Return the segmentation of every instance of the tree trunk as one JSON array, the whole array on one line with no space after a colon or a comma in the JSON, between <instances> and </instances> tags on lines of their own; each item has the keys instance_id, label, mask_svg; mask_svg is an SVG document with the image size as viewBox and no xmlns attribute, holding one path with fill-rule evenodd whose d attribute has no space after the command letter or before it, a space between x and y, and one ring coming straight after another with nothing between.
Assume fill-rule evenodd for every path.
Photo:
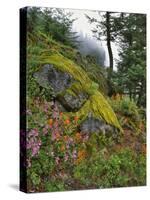
<instances>
[{"instance_id":1,"label":"tree trunk","mask_svg":"<svg viewBox=\"0 0 150 200\"><path fill-rule=\"evenodd\" d=\"M109 72L110 70L110 74L111 76L111 72L113 71L113 55L111 45L111 40L110 25L110 12L106 12L106 25L107 39L107 45L109 57L110 68Z\"/></svg>"},{"instance_id":2,"label":"tree trunk","mask_svg":"<svg viewBox=\"0 0 150 200\"><path fill-rule=\"evenodd\" d=\"M140 89L138 93L138 96L137 105L140 106L146 107L146 98L144 94L146 94L146 89L145 82L143 82Z\"/></svg>"}]
</instances>

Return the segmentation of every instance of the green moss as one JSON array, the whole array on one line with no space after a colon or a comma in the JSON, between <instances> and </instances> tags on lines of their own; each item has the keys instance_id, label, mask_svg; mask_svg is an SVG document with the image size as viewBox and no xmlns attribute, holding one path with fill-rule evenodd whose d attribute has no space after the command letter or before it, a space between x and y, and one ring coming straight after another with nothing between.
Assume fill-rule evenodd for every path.
<instances>
[{"instance_id":1,"label":"green moss","mask_svg":"<svg viewBox=\"0 0 150 200\"><path fill-rule=\"evenodd\" d=\"M109 124L113 126L114 126L122 131L122 129L115 114L112 109L108 103L105 99L103 95L98 91L95 94L91 95L89 99L87 101L83 106L76 114L78 116L83 120L88 116L88 113L92 113L92 114L95 118L99 118L105 121Z\"/></svg>"}]
</instances>

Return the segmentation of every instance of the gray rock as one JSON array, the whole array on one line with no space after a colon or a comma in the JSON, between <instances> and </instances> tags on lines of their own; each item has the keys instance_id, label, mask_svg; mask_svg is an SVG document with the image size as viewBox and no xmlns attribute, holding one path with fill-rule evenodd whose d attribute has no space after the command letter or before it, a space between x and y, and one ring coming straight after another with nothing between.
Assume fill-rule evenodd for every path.
<instances>
[{"instance_id":1,"label":"gray rock","mask_svg":"<svg viewBox=\"0 0 150 200\"><path fill-rule=\"evenodd\" d=\"M53 89L53 90L56 95L61 92L65 90L70 87L73 81L73 78L68 73L57 70L52 64L47 64L43 66L39 71L34 73L34 77L39 84L41 86L47 89Z\"/></svg>"},{"instance_id":2,"label":"gray rock","mask_svg":"<svg viewBox=\"0 0 150 200\"><path fill-rule=\"evenodd\" d=\"M80 126L80 129L82 133L101 133L105 135L106 133L106 135L112 133L114 133L115 132L114 127L113 127L110 125L106 124L103 120L97 119L91 116L89 117L83 122L82 123Z\"/></svg>"},{"instance_id":3,"label":"gray rock","mask_svg":"<svg viewBox=\"0 0 150 200\"><path fill-rule=\"evenodd\" d=\"M75 111L79 110L83 104L84 104L88 97L88 95L84 93L81 92L77 95L73 95L67 92L63 95L60 95L59 98L59 100L65 108L69 109L67 110Z\"/></svg>"},{"instance_id":4,"label":"gray rock","mask_svg":"<svg viewBox=\"0 0 150 200\"><path fill-rule=\"evenodd\" d=\"M67 92L67 90L75 80L71 77L68 73L62 72L58 70L51 64L47 64L43 66L38 72L34 73L34 77L39 84L41 86L47 89L52 89L54 94L55 94L56 99L59 101L63 108L62 110L67 109L65 110L73 111L78 110L83 104L86 100L88 96L82 92L76 95L75 96Z\"/></svg>"}]
</instances>

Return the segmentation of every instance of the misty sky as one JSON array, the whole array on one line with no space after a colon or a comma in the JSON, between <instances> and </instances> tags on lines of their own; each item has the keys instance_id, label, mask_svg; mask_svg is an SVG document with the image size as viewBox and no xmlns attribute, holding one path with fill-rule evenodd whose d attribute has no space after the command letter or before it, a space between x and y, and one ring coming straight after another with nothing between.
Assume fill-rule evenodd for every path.
<instances>
[{"instance_id":1,"label":"misty sky","mask_svg":"<svg viewBox=\"0 0 150 200\"><path fill-rule=\"evenodd\" d=\"M65 10L73 13L73 18L77 18L77 19L73 24L73 30L77 31L78 32L83 32L84 35L88 35L89 37L93 37L92 31L91 30L93 26L94 25L89 24L87 18L86 19L85 14L90 15L88 16L93 17L100 20L100 17L96 11L83 10L67 9ZM98 42L100 46L102 45L105 50L106 57L105 64L107 67L109 64L109 60L107 48L106 43L105 41L100 41L102 42ZM113 42L112 45L112 49L114 57L114 68L116 64L115 59L119 59L118 54L118 48Z\"/></svg>"}]
</instances>

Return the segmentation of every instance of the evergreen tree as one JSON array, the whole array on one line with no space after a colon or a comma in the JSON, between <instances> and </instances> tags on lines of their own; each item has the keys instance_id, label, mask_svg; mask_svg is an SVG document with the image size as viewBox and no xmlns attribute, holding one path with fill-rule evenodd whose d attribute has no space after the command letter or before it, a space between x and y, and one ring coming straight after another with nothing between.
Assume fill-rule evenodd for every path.
<instances>
[{"instance_id":1,"label":"evergreen tree","mask_svg":"<svg viewBox=\"0 0 150 200\"><path fill-rule=\"evenodd\" d=\"M62 9L52 8L42 8L29 7L28 10L28 32L31 33L40 31L45 34L51 37L57 41L61 42L64 44L74 47L76 46L76 38L78 37L75 32L72 31L72 23L73 23L75 19L72 19L72 13L68 12L66 12Z\"/></svg>"},{"instance_id":2,"label":"evergreen tree","mask_svg":"<svg viewBox=\"0 0 150 200\"><path fill-rule=\"evenodd\" d=\"M109 61L110 75L111 77L111 71L112 73L114 66L114 64L113 59L114 61L113 54L111 44L111 42L117 41L117 38L118 32L120 28L120 23L118 23L118 17L119 19L121 14L118 14L110 12L98 12L99 16L99 19L93 18L92 18L87 15L86 16L88 19L90 23L95 25L95 28L92 29L92 31L97 39L102 41L102 40L106 41L108 50L109 57Z\"/></svg>"},{"instance_id":3,"label":"evergreen tree","mask_svg":"<svg viewBox=\"0 0 150 200\"><path fill-rule=\"evenodd\" d=\"M145 15L137 14L125 14L122 23L124 25L120 32L121 43L120 60L118 63L118 75L120 78L119 84L122 88L124 92L129 94L130 98L130 99L134 99L137 103L139 105L145 106L146 102L146 48L146 17Z\"/></svg>"}]
</instances>

